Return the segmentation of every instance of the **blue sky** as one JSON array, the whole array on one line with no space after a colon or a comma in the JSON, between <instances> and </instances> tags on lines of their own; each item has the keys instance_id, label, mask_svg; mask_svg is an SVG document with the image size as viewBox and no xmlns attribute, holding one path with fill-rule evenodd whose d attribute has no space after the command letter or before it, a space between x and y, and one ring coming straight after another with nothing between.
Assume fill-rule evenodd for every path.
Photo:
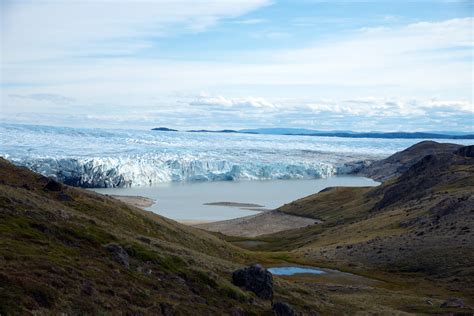
<instances>
[{"instance_id":1,"label":"blue sky","mask_svg":"<svg viewBox=\"0 0 474 316\"><path fill-rule=\"evenodd\" d=\"M181 128L218 128L297 127L323 130L350 129L358 131L437 130L473 131L473 50L474 6L472 1L272 1L266 0L168 1L73 1L13 1L3 0L1 10L1 121L72 126L143 128L162 126Z\"/></svg>"}]
</instances>

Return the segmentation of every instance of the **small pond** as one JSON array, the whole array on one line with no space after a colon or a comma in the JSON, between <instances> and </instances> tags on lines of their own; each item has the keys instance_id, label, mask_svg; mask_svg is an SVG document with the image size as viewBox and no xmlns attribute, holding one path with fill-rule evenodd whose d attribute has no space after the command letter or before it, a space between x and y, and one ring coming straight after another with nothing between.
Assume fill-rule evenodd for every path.
<instances>
[{"instance_id":1,"label":"small pond","mask_svg":"<svg viewBox=\"0 0 474 316\"><path fill-rule=\"evenodd\" d=\"M268 271L275 275L288 276L296 274L325 274L326 272L322 270L315 268L295 267L274 267L272 268L268 268Z\"/></svg>"}]
</instances>

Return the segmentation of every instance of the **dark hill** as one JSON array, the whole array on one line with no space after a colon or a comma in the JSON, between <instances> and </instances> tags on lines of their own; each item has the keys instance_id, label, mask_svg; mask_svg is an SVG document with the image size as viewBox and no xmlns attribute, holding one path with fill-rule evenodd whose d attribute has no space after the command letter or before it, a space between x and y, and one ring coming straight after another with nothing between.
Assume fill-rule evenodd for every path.
<instances>
[{"instance_id":1,"label":"dark hill","mask_svg":"<svg viewBox=\"0 0 474 316\"><path fill-rule=\"evenodd\" d=\"M0 158L0 315L39 314L56 314L65 313L73 315L122 314L138 315L147 314L160 315L219 314L224 311L240 310L259 314L270 309L267 303L230 284L232 272L250 258L246 253L209 234L180 224L149 212L129 206L115 199L88 191L67 186L22 168L16 167ZM248 304L250 298L254 303Z\"/></svg>"},{"instance_id":2,"label":"dark hill","mask_svg":"<svg viewBox=\"0 0 474 316\"><path fill-rule=\"evenodd\" d=\"M179 131L175 129L172 129L164 127L157 127L159 128L154 128L151 130L155 131L159 131L174 132Z\"/></svg>"},{"instance_id":3,"label":"dark hill","mask_svg":"<svg viewBox=\"0 0 474 316\"><path fill-rule=\"evenodd\" d=\"M444 153L452 153L456 150L462 147L461 145L445 143L439 143L432 141L423 141L412 146L402 151L398 152L387 158L375 162L369 166L364 168L358 172L358 175L366 176L378 181L385 181L389 179L400 175L421 159L427 155L434 155Z\"/></svg>"},{"instance_id":4,"label":"dark hill","mask_svg":"<svg viewBox=\"0 0 474 316\"><path fill-rule=\"evenodd\" d=\"M268 242L259 249L290 250L292 254L307 262L332 262L337 266L350 266L357 268L388 271L395 273L405 273L418 274L437 283L440 288L448 289L466 297L474 297L474 195L474 169L473 146L462 147L454 145L423 142L391 157L391 161L401 164L394 171L406 170L400 175L375 188L335 188L304 198L283 206L278 210L291 214L309 217L325 221L320 225L313 225L309 227L270 235L261 239ZM420 158L416 153L428 154Z\"/></svg>"},{"instance_id":5,"label":"dark hill","mask_svg":"<svg viewBox=\"0 0 474 316\"><path fill-rule=\"evenodd\" d=\"M331 133L324 132L309 134L309 136L339 137L358 138L375 138L398 139L474 139L474 134L458 135L449 135L432 133L418 132L396 132L380 133L374 132L364 133L352 132L348 133L344 132L329 132Z\"/></svg>"}]
</instances>

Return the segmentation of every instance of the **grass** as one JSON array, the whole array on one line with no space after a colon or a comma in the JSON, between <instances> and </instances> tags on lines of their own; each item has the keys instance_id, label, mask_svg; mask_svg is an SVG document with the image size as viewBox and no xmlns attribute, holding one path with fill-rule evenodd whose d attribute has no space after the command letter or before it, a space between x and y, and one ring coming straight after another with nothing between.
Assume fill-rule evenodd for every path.
<instances>
[{"instance_id":1,"label":"grass","mask_svg":"<svg viewBox=\"0 0 474 316\"><path fill-rule=\"evenodd\" d=\"M421 271L409 272L417 264L428 266L440 263L431 257L434 252L419 252L425 261L409 261L406 266L377 264L377 259L363 257L377 253L379 246L387 247L382 241L400 242L397 238L408 235L420 228L400 225L405 221L426 216L426 211L448 194L457 195L473 182L469 175L435 188L422 202L380 210L375 207L382 197L383 188L337 188L290 203L279 209L284 212L324 220L322 224L255 238L240 238L207 233L125 204L112 198L91 192L64 186L61 192L71 197L70 201L61 200L60 193L42 190L48 179L0 160L0 314L46 313L103 314L129 313L162 314L164 309L179 314L215 314L244 312L251 315L272 315L270 302L261 300L252 293L231 284L232 272L239 267L253 263L260 263L266 266L292 264L325 267L352 273L356 275L337 274L324 276L275 277L275 300L288 302L303 313L318 312L322 314L351 314L355 312L386 314L421 313L435 314L444 311L438 306L449 296L462 296L471 304L466 291L452 284L469 284L465 268L471 255L462 247L449 253L438 252L447 258L446 264L452 264L449 258L466 257L464 265L452 270L459 274L441 278ZM110 243L120 244L129 256L130 268L125 268L103 247ZM246 245L246 241L262 241L244 249L235 245ZM460 167L452 170L464 174L472 170ZM350 249L358 250L355 256L349 257ZM426 298L435 304L427 306ZM453 278L465 278L457 282Z\"/></svg>"}]
</instances>

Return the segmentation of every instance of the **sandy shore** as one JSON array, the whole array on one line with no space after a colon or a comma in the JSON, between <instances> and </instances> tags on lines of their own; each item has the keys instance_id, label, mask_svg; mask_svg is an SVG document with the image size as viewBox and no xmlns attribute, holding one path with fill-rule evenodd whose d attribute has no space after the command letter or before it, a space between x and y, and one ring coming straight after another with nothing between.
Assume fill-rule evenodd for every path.
<instances>
[{"instance_id":1,"label":"sandy shore","mask_svg":"<svg viewBox=\"0 0 474 316\"><path fill-rule=\"evenodd\" d=\"M215 232L220 232L224 234L232 236L251 237L255 237L261 235L273 233L281 231L303 227L317 223L322 223L320 221L313 219L291 215L289 215L279 211L273 210L254 215L228 220L194 225L192 226L202 229Z\"/></svg>"},{"instance_id":2,"label":"sandy shore","mask_svg":"<svg viewBox=\"0 0 474 316\"><path fill-rule=\"evenodd\" d=\"M128 204L136 207L143 208L149 207L155 204L155 200L146 197L140 196L132 196L112 195L107 195L109 196L119 200Z\"/></svg>"},{"instance_id":3,"label":"sandy shore","mask_svg":"<svg viewBox=\"0 0 474 316\"><path fill-rule=\"evenodd\" d=\"M210 231L217 232L232 236L249 237L255 237L261 235L308 226L320 222L313 219L286 214L280 211L263 209L261 205L249 203L227 202L212 202L205 205L211 205L233 207L238 207L244 209L250 209L256 211L261 211L257 214L228 220L218 221L194 220L177 220L179 223ZM109 195L109 196L136 207L145 208L152 206L156 200L141 196Z\"/></svg>"},{"instance_id":4,"label":"sandy shore","mask_svg":"<svg viewBox=\"0 0 474 316\"><path fill-rule=\"evenodd\" d=\"M192 226L193 226L201 224L205 224L212 223L212 221L200 220L175 220L178 222L185 225Z\"/></svg>"},{"instance_id":5,"label":"sandy shore","mask_svg":"<svg viewBox=\"0 0 474 316\"><path fill-rule=\"evenodd\" d=\"M245 209L252 208L260 208L265 206L257 204L252 203L248 203L232 202L211 202L209 203L205 203L202 205L217 206L223 206L232 207L247 208Z\"/></svg>"}]
</instances>

